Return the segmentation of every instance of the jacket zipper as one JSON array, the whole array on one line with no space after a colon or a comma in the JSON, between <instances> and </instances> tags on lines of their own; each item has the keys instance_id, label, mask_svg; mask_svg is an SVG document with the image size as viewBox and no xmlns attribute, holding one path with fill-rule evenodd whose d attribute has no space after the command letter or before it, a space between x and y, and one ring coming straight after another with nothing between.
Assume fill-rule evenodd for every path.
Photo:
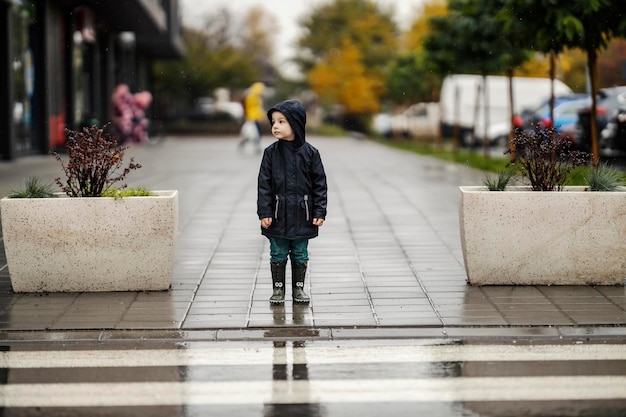
<instances>
[{"instance_id":1,"label":"jacket zipper","mask_svg":"<svg viewBox=\"0 0 626 417\"><path fill-rule=\"evenodd\" d=\"M304 195L304 199L306 214L306 220L307 222L310 221L309 209L308 204L308 200L309 196L308 195Z\"/></svg>"},{"instance_id":2,"label":"jacket zipper","mask_svg":"<svg viewBox=\"0 0 626 417\"><path fill-rule=\"evenodd\" d=\"M279 205L279 195L275 195L275 201L276 201L275 205L275 209L274 218L277 219L278 219Z\"/></svg>"}]
</instances>

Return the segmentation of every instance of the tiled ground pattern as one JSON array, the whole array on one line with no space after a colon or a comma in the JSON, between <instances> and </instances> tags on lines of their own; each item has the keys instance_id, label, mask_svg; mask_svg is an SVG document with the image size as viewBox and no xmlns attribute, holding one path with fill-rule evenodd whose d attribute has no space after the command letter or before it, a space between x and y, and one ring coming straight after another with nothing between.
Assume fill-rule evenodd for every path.
<instances>
[{"instance_id":1,"label":"tiled ground pattern","mask_svg":"<svg viewBox=\"0 0 626 417\"><path fill-rule=\"evenodd\" d=\"M144 167L128 180L155 189L178 189L180 194L180 229L176 269L170 291L147 293L13 294L3 248L0 252L0 330L169 329L189 330L277 328L294 326L344 328L444 327L471 326L613 326L626 324L626 293L623 287L549 287L531 286L473 287L466 284L457 221L458 186L481 183L484 176L481 172L361 140L316 138L309 139L321 150L329 181L329 214L319 238L311 241L309 279L312 302L309 306L295 306L289 301L282 307L271 307L267 301L271 291L267 242L259 233L256 215L256 178L259 156L247 151L237 152L235 138L171 138L161 146L130 149ZM31 157L0 164L0 190L4 194L32 174L51 181L59 174L54 158Z\"/></svg>"}]
</instances>

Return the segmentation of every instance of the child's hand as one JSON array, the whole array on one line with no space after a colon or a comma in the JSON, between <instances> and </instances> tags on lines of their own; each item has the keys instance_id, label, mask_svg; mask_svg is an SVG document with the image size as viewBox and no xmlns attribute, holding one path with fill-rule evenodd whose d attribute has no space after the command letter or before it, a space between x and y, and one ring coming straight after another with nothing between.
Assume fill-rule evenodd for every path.
<instances>
[{"instance_id":1,"label":"child's hand","mask_svg":"<svg viewBox=\"0 0 626 417\"><path fill-rule=\"evenodd\" d=\"M320 227L323 225L324 221L324 219L318 218L314 218L313 221L313 225Z\"/></svg>"},{"instance_id":2,"label":"child's hand","mask_svg":"<svg viewBox=\"0 0 626 417\"><path fill-rule=\"evenodd\" d=\"M269 228L272 223L272 218L264 218L260 220L261 222L261 227L265 229Z\"/></svg>"}]
</instances>

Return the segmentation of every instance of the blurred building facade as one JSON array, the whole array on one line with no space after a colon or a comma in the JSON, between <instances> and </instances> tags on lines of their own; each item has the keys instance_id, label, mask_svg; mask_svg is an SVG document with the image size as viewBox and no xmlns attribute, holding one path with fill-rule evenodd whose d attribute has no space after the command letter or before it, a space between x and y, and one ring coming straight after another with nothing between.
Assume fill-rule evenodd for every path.
<instances>
[{"instance_id":1,"label":"blurred building facade","mask_svg":"<svg viewBox=\"0 0 626 417\"><path fill-rule=\"evenodd\" d=\"M9 160L25 155L44 154L65 144L65 128L75 129L94 123L102 124L111 120L111 95L116 85L122 83L128 84L132 92L151 89L151 63L157 59L177 59L184 55L178 0L0 0L0 80L6 91L0 97L0 159Z\"/></svg>"}]
</instances>

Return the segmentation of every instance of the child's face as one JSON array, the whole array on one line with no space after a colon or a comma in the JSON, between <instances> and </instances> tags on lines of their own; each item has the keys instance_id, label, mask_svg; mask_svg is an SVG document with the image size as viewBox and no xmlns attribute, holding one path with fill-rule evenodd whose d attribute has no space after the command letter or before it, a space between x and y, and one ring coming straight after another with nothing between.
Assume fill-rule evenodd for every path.
<instances>
[{"instance_id":1,"label":"child's face","mask_svg":"<svg viewBox=\"0 0 626 417\"><path fill-rule=\"evenodd\" d=\"M281 140L291 141L295 140L295 135L287 119L284 114L278 111L274 111L271 116L271 131L273 136L278 139Z\"/></svg>"}]
</instances>

